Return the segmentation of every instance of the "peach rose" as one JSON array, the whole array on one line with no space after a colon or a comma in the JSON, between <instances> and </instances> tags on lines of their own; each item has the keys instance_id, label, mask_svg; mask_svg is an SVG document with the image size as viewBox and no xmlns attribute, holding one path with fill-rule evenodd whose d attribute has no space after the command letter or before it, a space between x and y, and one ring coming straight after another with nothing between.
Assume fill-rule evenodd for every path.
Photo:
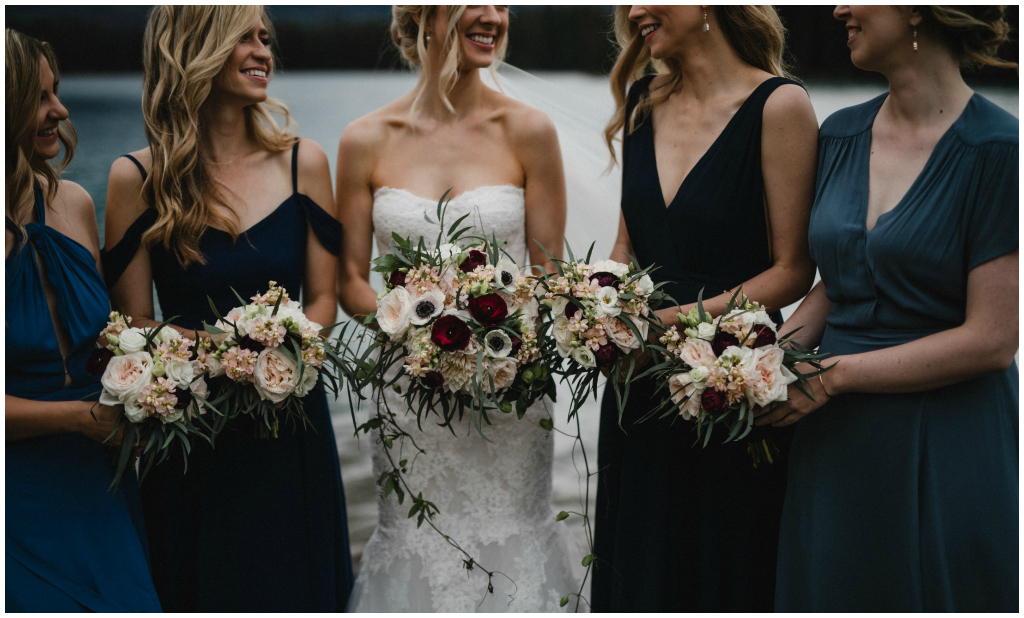
<instances>
[{"instance_id":1,"label":"peach rose","mask_svg":"<svg viewBox=\"0 0 1024 618\"><path fill-rule=\"evenodd\" d=\"M378 301L376 319L379 326L392 340L401 341L409 328L413 305L408 291L402 287L396 287Z\"/></svg>"},{"instance_id":2,"label":"peach rose","mask_svg":"<svg viewBox=\"0 0 1024 618\"><path fill-rule=\"evenodd\" d=\"M717 358L713 351L710 343L702 339L691 337L686 340L681 348L680 357L690 368L703 367L712 368L717 362Z\"/></svg>"},{"instance_id":3,"label":"peach rose","mask_svg":"<svg viewBox=\"0 0 1024 618\"><path fill-rule=\"evenodd\" d=\"M694 383L689 373L685 372L670 376L668 381L671 399L679 406L680 414L684 420L696 419L700 410L700 394L703 390L699 384Z\"/></svg>"},{"instance_id":4,"label":"peach rose","mask_svg":"<svg viewBox=\"0 0 1024 618\"><path fill-rule=\"evenodd\" d=\"M254 373L254 384L258 393L263 400L268 400L274 403L279 403L288 397L296 388L298 376L298 368L296 362L287 357L279 348L267 348L260 352L256 362Z\"/></svg>"},{"instance_id":5,"label":"peach rose","mask_svg":"<svg viewBox=\"0 0 1024 618\"><path fill-rule=\"evenodd\" d=\"M623 319L630 319L641 330L639 325L635 319L627 316L621 316L622 319L618 317L611 317L606 321L605 328L608 338L621 350L625 353L627 353L640 347L640 342L630 327L621 320Z\"/></svg>"},{"instance_id":6,"label":"peach rose","mask_svg":"<svg viewBox=\"0 0 1024 618\"><path fill-rule=\"evenodd\" d=\"M493 378L495 389L503 389L512 385L517 373L517 364L515 360L510 358L493 358L485 362L484 371ZM484 389L489 390L490 384L485 382Z\"/></svg>"},{"instance_id":7,"label":"peach rose","mask_svg":"<svg viewBox=\"0 0 1024 618\"><path fill-rule=\"evenodd\" d=\"M784 350L775 346L767 346L753 350L749 363L744 363L744 371L745 375L744 388L746 397L751 405L764 406L774 402L787 401L788 385L797 380L796 376L783 366Z\"/></svg>"},{"instance_id":8,"label":"peach rose","mask_svg":"<svg viewBox=\"0 0 1024 618\"><path fill-rule=\"evenodd\" d=\"M108 364L101 379L101 383L104 389L100 402L106 405L115 405L122 404L128 401L137 401L142 390L153 380L152 371L153 362L152 357L147 353L142 351L113 357Z\"/></svg>"}]
</instances>

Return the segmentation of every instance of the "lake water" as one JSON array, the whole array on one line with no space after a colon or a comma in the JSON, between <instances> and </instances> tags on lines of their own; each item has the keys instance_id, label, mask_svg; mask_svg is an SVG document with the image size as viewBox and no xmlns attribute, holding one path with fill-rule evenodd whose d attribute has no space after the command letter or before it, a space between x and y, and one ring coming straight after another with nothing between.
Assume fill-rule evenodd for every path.
<instances>
[{"instance_id":1,"label":"lake water","mask_svg":"<svg viewBox=\"0 0 1024 618\"><path fill-rule=\"evenodd\" d=\"M65 177L85 186L95 201L102 240L106 183L111 163L121 154L145 147L141 107L142 75L88 76L64 75L61 81L61 99L68 109L79 136L79 147ZM337 143L346 124L409 91L417 79L408 73L366 72L297 72L277 75L270 87L271 95L286 102L299 127L300 134L318 142L327 153L333 173L336 161ZM348 407L340 401L331 407L347 501L353 556L358 560L366 541L376 525L376 509L368 440L355 440ZM585 110L589 118L606 118L614 109L606 78L570 73L540 74L541 78L572 94L576 102L553 101ZM806 83L819 123L836 110L865 101L883 92L882 86L848 85ZM579 510L581 485L571 457L572 441L555 433L554 500L556 510ZM582 434L592 466L596 467L598 404L592 401L581 413ZM1018 89L979 89L980 92L1015 115L1019 115ZM602 227L585 236L600 239L595 255L605 256L615 233L616 220L595 222ZM556 407L554 416L561 429L567 429L565 415ZM357 419L366 420L366 409L357 411ZM583 530L575 528L583 546ZM591 481L591 497L596 490L596 481Z\"/></svg>"}]
</instances>

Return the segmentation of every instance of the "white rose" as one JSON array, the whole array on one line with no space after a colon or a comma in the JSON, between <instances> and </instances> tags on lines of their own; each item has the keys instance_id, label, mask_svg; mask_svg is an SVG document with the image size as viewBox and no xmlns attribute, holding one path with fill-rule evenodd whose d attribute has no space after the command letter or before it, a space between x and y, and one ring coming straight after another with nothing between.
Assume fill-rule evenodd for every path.
<instances>
[{"instance_id":1,"label":"white rose","mask_svg":"<svg viewBox=\"0 0 1024 618\"><path fill-rule=\"evenodd\" d=\"M599 313L608 316L613 317L618 316L621 312L621 308L618 303L619 299L617 290L613 287L607 286L600 289L597 296L598 304L597 308Z\"/></svg>"},{"instance_id":2,"label":"white rose","mask_svg":"<svg viewBox=\"0 0 1024 618\"><path fill-rule=\"evenodd\" d=\"M569 302L567 298L559 296L552 299L551 304L551 308L552 316L556 317L565 315L565 309Z\"/></svg>"},{"instance_id":3,"label":"white rose","mask_svg":"<svg viewBox=\"0 0 1024 618\"><path fill-rule=\"evenodd\" d=\"M552 334L555 340L558 353L562 358L566 358L570 353L572 349L570 344L572 340L572 331L569 330L569 321L561 314L555 317L552 327Z\"/></svg>"},{"instance_id":4,"label":"white rose","mask_svg":"<svg viewBox=\"0 0 1024 618\"><path fill-rule=\"evenodd\" d=\"M133 423L139 423L144 421L147 417L147 411L133 399L124 403L124 412L129 421ZM101 396L101 403L103 403ZM112 405L108 403L107 405Z\"/></svg>"},{"instance_id":5,"label":"white rose","mask_svg":"<svg viewBox=\"0 0 1024 618\"><path fill-rule=\"evenodd\" d=\"M709 375L709 371L707 367L703 366L698 366L693 369L688 373L692 381L696 383L704 383Z\"/></svg>"},{"instance_id":6,"label":"white rose","mask_svg":"<svg viewBox=\"0 0 1024 618\"><path fill-rule=\"evenodd\" d=\"M611 260L603 260L593 264L594 272L608 272L621 278L628 273L628 265Z\"/></svg>"},{"instance_id":7,"label":"white rose","mask_svg":"<svg viewBox=\"0 0 1024 618\"><path fill-rule=\"evenodd\" d=\"M165 325L165 326L160 329L155 338L158 343L166 343L171 341L180 340L182 337L181 333L175 329Z\"/></svg>"},{"instance_id":8,"label":"white rose","mask_svg":"<svg viewBox=\"0 0 1024 618\"><path fill-rule=\"evenodd\" d=\"M622 319L631 319L625 315L607 320L605 330L608 337L619 349L626 353L639 348L640 342L628 324L624 323Z\"/></svg>"},{"instance_id":9,"label":"white rose","mask_svg":"<svg viewBox=\"0 0 1024 618\"><path fill-rule=\"evenodd\" d=\"M400 341L408 330L413 307L409 293L404 287L396 287L377 303L378 307L376 317L377 322L380 327L392 340Z\"/></svg>"},{"instance_id":10,"label":"white rose","mask_svg":"<svg viewBox=\"0 0 1024 618\"><path fill-rule=\"evenodd\" d=\"M212 378L221 376L225 374L225 370L222 366L220 358L212 355L207 357L208 375Z\"/></svg>"},{"instance_id":11,"label":"white rose","mask_svg":"<svg viewBox=\"0 0 1024 618\"><path fill-rule=\"evenodd\" d=\"M638 284L642 295L647 296L653 293L654 289L654 285L652 280L649 275L645 274L638 280Z\"/></svg>"},{"instance_id":12,"label":"white rose","mask_svg":"<svg viewBox=\"0 0 1024 618\"><path fill-rule=\"evenodd\" d=\"M716 329L715 325L705 322L700 322L697 327L698 338L702 339L709 342L714 339Z\"/></svg>"},{"instance_id":13,"label":"white rose","mask_svg":"<svg viewBox=\"0 0 1024 618\"><path fill-rule=\"evenodd\" d=\"M521 324L531 331L536 330L536 323L539 316L539 302L535 297L531 297L520 306L519 311L521 318Z\"/></svg>"},{"instance_id":14,"label":"white rose","mask_svg":"<svg viewBox=\"0 0 1024 618\"><path fill-rule=\"evenodd\" d=\"M118 346L126 355L139 352L146 346L146 338L144 333L141 329L133 327L121 332L119 336L119 342Z\"/></svg>"},{"instance_id":15,"label":"white rose","mask_svg":"<svg viewBox=\"0 0 1024 618\"><path fill-rule=\"evenodd\" d=\"M301 380L295 388L294 390L294 394L299 397L304 397L314 388L317 383L319 375L319 371L314 367L306 364L303 369L303 374Z\"/></svg>"},{"instance_id":16,"label":"white rose","mask_svg":"<svg viewBox=\"0 0 1024 618\"><path fill-rule=\"evenodd\" d=\"M596 367L596 360L595 356L591 350L584 346L576 347L572 352L572 356L575 361L585 368L592 368Z\"/></svg>"},{"instance_id":17,"label":"white rose","mask_svg":"<svg viewBox=\"0 0 1024 618\"><path fill-rule=\"evenodd\" d=\"M443 264L446 266L451 265L456 257L462 253L461 248L457 245L449 243L445 243L438 248L438 252Z\"/></svg>"},{"instance_id":18,"label":"white rose","mask_svg":"<svg viewBox=\"0 0 1024 618\"><path fill-rule=\"evenodd\" d=\"M101 379L101 383L107 393L118 399L119 404L129 401L136 401L143 388L153 380L152 371L152 358L147 352L135 352L112 358L108 364Z\"/></svg>"},{"instance_id":19,"label":"white rose","mask_svg":"<svg viewBox=\"0 0 1024 618\"><path fill-rule=\"evenodd\" d=\"M164 363L166 376L174 382L177 387L182 388L188 388L194 376L194 370L190 362L186 361L175 361L171 360Z\"/></svg>"},{"instance_id":20,"label":"white rose","mask_svg":"<svg viewBox=\"0 0 1024 618\"><path fill-rule=\"evenodd\" d=\"M254 385L261 399L279 403L288 397L296 388L298 376L298 368L296 362L287 357L279 348L265 348L257 358L254 374Z\"/></svg>"},{"instance_id":21,"label":"white rose","mask_svg":"<svg viewBox=\"0 0 1024 618\"><path fill-rule=\"evenodd\" d=\"M183 417L184 413L184 409L174 409L170 414L166 415L160 415L160 420L165 424L171 423L179 420Z\"/></svg>"}]
</instances>

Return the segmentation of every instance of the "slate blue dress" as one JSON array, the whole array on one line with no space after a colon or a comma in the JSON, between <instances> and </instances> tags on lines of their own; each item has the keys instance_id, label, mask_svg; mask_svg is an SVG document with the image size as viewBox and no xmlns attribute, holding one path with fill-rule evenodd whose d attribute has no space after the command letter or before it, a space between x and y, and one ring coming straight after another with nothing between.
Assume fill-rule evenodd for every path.
<instances>
[{"instance_id":1,"label":"slate blue dress","mask_svg":"<svg viewBox=\"0 0 1024 618\"><path fill-rule=\"evenodd\" d=\"M595 611L649 612L772 611L777 538L785 486L786 457L791 430L764 429L757 437L770 435L780 451L775 463L754 468L744 440L723 444L713 438L707 449L696 443L695 423L674 417L636 422L658 406L667 393L652 380L633 382L620 429L616 399L609 385L603 397L598 450L598 477L592 605ZM708 298L739 285L772 267L761 166L761 127L764 102L780 85L796 83L782 78L770 78L756 88L686 178L669 205L664 202L655 159L653 122L647 117L623 142L622 213L639 266L658 265L651 277L680 304L694 303L703 287ZM650 76L637 81L629 92L627 118L651 82Z\"/></svg>"},{"instance_id":2,"label":"slate blue dress","mask_svg":"<svg viewBox=\"0 0 1024 618\"><path fill-rule=\"evenodd\" d=\"M903 394L842 393L796 424L780 540L776 610L784 611L903 612L1018 611L1018 373L1015 364L1006 370L935 390ZM836 355L855 354L907 343L961 325L965 318L967 279L972 268L1018 249L1018 120L976 93L960 116L938 142L922 172L893 210L880 216L871 232L866 230L870 146L873 121L887 94L831 115L821 127L817 190L810 230L810 245L832 306L819 350Z\"/></svg>"},{"instance_id":3,"label":"slate blue dress","mask_svg":"<svg viewBox=\"0 0 1024 618\"><path fill-rule=\"evenodd\" d=\"M112 479L111 448L79 434L66 433L7 442L5 448L5 610L9 612L159 612L161 607L149 575L136 479L125 477L117 491L108 490ZM26 225L27 243L17 243L6 260L5 364L5 394L40 401L97 400L101 388L98 378L88 374L84 367L101 329L105 328L110 308L107 293L90 250L46 225L43 191L35 189L35 221ZM72 347L65 360L61 352L42 283L43 273L56 291L57 310L62 327L70 336ZM5 225L19 238L19 228L8 218Z\"/></svg>"},{"instance_id":4,"label":"slate blue dress","mask_svg":"<svg viewBox=\"0 0 1024 618\"><path fill-rule=\"evenodd\" d=\"M256 439L251 426L229 428L217 438L214 449L197 440L185 471L180 456L152 469L141 485L156 587L166 611L198 612L344 612L353 581L345 507L336 443L322 384L303 400L312 429L283 424L278 439ZM285 287L291 297L299 300L306 271L306 245L310 228L321 245L337 255L341 241L341 225L297 188L297 141L292 153L293 194L276 209L233 241L228 233L209 227L199 241L206 263L183 268L173 254L158 244L150 249L152 275L164 316L183 328L202 329L202 322L216 320L206 298L210 297L222 315L239 304L231 286L245 299L267 289L270 279ZM150 207L131 226L121 241L103 256L109 286L115 282L140 247L142 234L156 221L156 211Z\"/></svg>"}]
</instances>

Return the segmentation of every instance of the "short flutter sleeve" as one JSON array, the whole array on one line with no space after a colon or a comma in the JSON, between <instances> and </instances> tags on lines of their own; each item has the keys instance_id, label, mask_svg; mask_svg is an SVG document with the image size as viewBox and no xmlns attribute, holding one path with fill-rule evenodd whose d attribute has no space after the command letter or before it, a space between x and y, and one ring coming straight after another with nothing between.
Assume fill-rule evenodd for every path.
<instances>
[{"instance_id":1,"label":"short flutter sleeve","mask_svg":"<svg viewBox=\"0 0 1024 618\"><path fill-rule=\"evenodd\" d=\"M990 260L1014 251L1019 245L1019 146L1015 143L997 143L986 145L975 176L975 195L966 222L966 257L968 270Z\"/></svg>"},{"instance_id":2,"label":"short flutter sleeve","mask_svg":"<svg viewBox=\"0 0 1024 618\"><path fill-rule=\"evenodd\" d=\"M318 240L332 255L339 256L343 235L343 229L341 223L328 213L310 198L302 194L296 194L303 212L311 229Z\"/></svg>"},{"instance_id":3,"label":"short flutter sleeve","mask_svg":"<svg viewBox=\"0 0 1024 618\"><path fill-rule=\"evenodd\" d=\"M142 238L145 233L156 221L158 217L156 210L152 208L148 208L134 221L117 244L112 247L104 248L101 252L101 260L103 267L104 280L109 290L114 286L126 270L136 254L142 242Z\"/></svg>"}]
</instances>

